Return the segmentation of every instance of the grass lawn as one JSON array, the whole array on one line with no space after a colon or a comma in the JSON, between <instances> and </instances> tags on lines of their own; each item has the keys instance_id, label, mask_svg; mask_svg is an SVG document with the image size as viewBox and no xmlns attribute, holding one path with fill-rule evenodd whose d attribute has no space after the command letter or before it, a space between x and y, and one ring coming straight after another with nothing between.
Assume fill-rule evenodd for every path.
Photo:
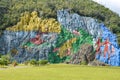
<instances>
[{"instance_id":1,"label":"grass lawn","mask_svg":"<svg viewBox=\"0 0 120 80\"><path fill-rule=\"evenodd\" d=\"M77 65L61 64L51 64L49 65L36 67L34 66L26 66L28 67L24 66L10 67L9 67L5 69L1 68L0 69L0 80L120 80L120 67L100 67L84 66Z\"/></svg>"}]
</instances>

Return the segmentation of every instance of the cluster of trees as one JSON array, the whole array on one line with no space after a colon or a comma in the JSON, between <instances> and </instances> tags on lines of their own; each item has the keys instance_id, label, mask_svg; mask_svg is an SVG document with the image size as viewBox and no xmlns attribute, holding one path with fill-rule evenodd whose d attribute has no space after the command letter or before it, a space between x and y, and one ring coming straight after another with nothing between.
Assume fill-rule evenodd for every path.
<instances>
[{"instance_id":1,"label":"cluster of trees","mask_svg":"<svg viewBox=\"0 0 120 80\"><path fill-rule=\"evenodd\" d=\"M106 26L108 26L111 30L112 31L118 35L119 37L120 35L120 19L119 15L109 10L109 9L102 6L96 3L91 0L1 0L0 3L0 31L4 30L7 27L13 26L13 25L17 24L18 21L20 21L20 14L26 11L30 12L35 11L39 12L38 13L38 16L42 18L53 18L57 19L57 13L56 15L57 10L62 9L70 9L71 11L72 12L70 13L75 12L81 15L81 16L85 16L92 17L97 19L101 22L104 22ZM120 36L119 38L119 43L120 41Z\"/></svg>"}]
</instances>

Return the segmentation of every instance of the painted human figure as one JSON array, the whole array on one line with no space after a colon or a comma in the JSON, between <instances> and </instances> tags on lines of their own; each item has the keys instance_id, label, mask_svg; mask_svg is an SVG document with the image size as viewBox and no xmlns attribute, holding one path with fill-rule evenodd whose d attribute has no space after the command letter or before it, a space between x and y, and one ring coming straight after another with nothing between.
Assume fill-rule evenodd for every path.
<instances>
[{"instance_id":1,"label":"painted human figure","mask_svg":"<svg viewBox=\"0 0 120 80\"><path fill-rule=\"evenodd\" d=\"M73 30L73 34L77 35L81 35L80 34L77 30Z\"/></svg>"},{"instance_id":2,"label":"painted human figure","mask_svg":"<svg viewBox=\"0 0 120 80\"><path fill-rule=\"evenodd\" d=\"M96 54L101 53L100 49L101 45L101 42L99 37L95 45L97 45L96 52Z\"/></svg>"},{"instance_id":3,"label":"painted human figure","mask_svg":"<svg viewBox=\"0 0 120 80\"><path fill-rule=\"evenodd\" d=\"M106 53L108 53L108 59L110 57L110 53L109 48L110 44L109 39L108 37L103 44L104 46L105 44L104 51L104 57L106 57Z\"/></svg>"},{"instance_id":4,"label":"painted human figure","mask_svg":"<svg viewBox=\"0 0 120 80\"><path fill-rule=\"evenodd\" d=\"M34 39L33 37L30 41L35 44L38 45L43 43L43 41L40 37L40 34L37 34Z\"/></svg>"},{"instance_id":5,"label":"painted human figure","mask_svg":"<svg viewBox=\"0 0 120 80\"><path fill-rule=\"evenodd\" d=\"M70 48L68 48L67 51L67 55L70 55L71 53Z\"/></svg>"}]
</instances>

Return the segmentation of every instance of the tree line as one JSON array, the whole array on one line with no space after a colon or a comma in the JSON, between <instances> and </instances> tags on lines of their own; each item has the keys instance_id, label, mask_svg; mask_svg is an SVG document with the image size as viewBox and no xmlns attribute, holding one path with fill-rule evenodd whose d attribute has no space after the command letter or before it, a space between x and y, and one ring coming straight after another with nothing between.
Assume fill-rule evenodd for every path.
<instances>
[{"instance_id":1,"label":"tree line","mask_svg":"<svg viewBox=\"0 0 120 80\"><path fill-rule=\"evenodd\" d=\"M20 20L21 13L24 13L26 11L30 12L30 13L34 11L37 11L39 15L38 16L44 19L47 18L53 18L57 19L57 10L62 9L70 9L71 13L75 12L76 13L77 13L82 16L91 17L96 18L94 19L98 19L99 22L103 22L105 25L109 27L109 28L112 32L117 34L118 36L118 40L120 45L120 19L119 15L114 12L110 11L109 9L104 7L105 6L100 5L95 2L94 2L91 0L0 0L0 32L1 32L7 28L8 27L10 27L17 24L18 20L19 22Z\"/></svg>"}]
</instances>

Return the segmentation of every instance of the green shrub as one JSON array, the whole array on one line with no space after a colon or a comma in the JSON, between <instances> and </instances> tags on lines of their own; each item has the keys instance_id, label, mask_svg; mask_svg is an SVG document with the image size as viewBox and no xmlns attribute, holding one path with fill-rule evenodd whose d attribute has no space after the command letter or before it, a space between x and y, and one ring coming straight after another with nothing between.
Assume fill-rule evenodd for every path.
<instances>
[{"instance_id":1,"label":"green shrub","mask_svg":"<svg viewBox=\"0 0 120 80\"><path fill-rule=\"evenodd\" d=\"M79 64L82 65L87 65L87 62L85 61L83 61Z\"/></svg>"},{"instance_id":2,"label":"green shrub","mask_svg":"<svg viewBox=\"0 0 120 80\"><path fill-rule=\"evenodd\" d=\"M10 64L10 55L8 54L6 55L2 55L1 58L3 60L7 60Z\"/></svg>"},{"instance_id":3,"label":"green shrub","mask_svg":"<svg viewBox=\"0 0 120 80\"><path fill-rule=\"evenodd\" d=\"M8 65L10 62L10 56L8 55L2 55L0 59L0 65Z\"/></svg>"},{"instance_id":4,"label":"green shrub","mask_svg":"<svg viewBox=\"0 0 120 80\"><path fill-rule=\"evenodd\" d=\"M0 59L2 55L0 53Z\"/></svg>"},{"instance_id":5,"label":"green shrub","mask_svg":"<svg viewBox=\"0 0 120 80\"><path fill-rule=\"evenodd\" d=\"M24 61L24 64L27 65L31 62L29 61Z\"/></svg>"},{"instance_id":6,"label":"green shrub","mask_svg":"<svg viewBox=\"0 0 120 80\"><path fill-rule=\"evenodd\" d=\"M0 65L8 65L9 63L9 61L1 58L0 61Z\"/></svg>"},{"instance_id":7,"label":"green shrub","mask_svg":"<svg viewBox=\"0 0 120 80\"><path fill-rule=\"evenodd\" d=\"M0 65L3 65L3 63L1 59L0 60Z\"/></svg>"},{"instance_id":8,"label":"green shrub","mask_svg":"<svg viewBox=\"0 0 120 80\"><path fill-rule=\"evenodd\" d=\"M34 59L32 59L32 61L31 59L29 63L32 65L38 65L38 62Z\"/></svg>"},{"instance_id":9,"label":"green shrub","mask_svg":"<svg viewBox=\"0 0 120 80\"><path fill-rule=\"evenodd\" d=\"M48 60L40 60L39 63L39 65L44 65L48 63Z\"/></svg>"}]
</instances>

